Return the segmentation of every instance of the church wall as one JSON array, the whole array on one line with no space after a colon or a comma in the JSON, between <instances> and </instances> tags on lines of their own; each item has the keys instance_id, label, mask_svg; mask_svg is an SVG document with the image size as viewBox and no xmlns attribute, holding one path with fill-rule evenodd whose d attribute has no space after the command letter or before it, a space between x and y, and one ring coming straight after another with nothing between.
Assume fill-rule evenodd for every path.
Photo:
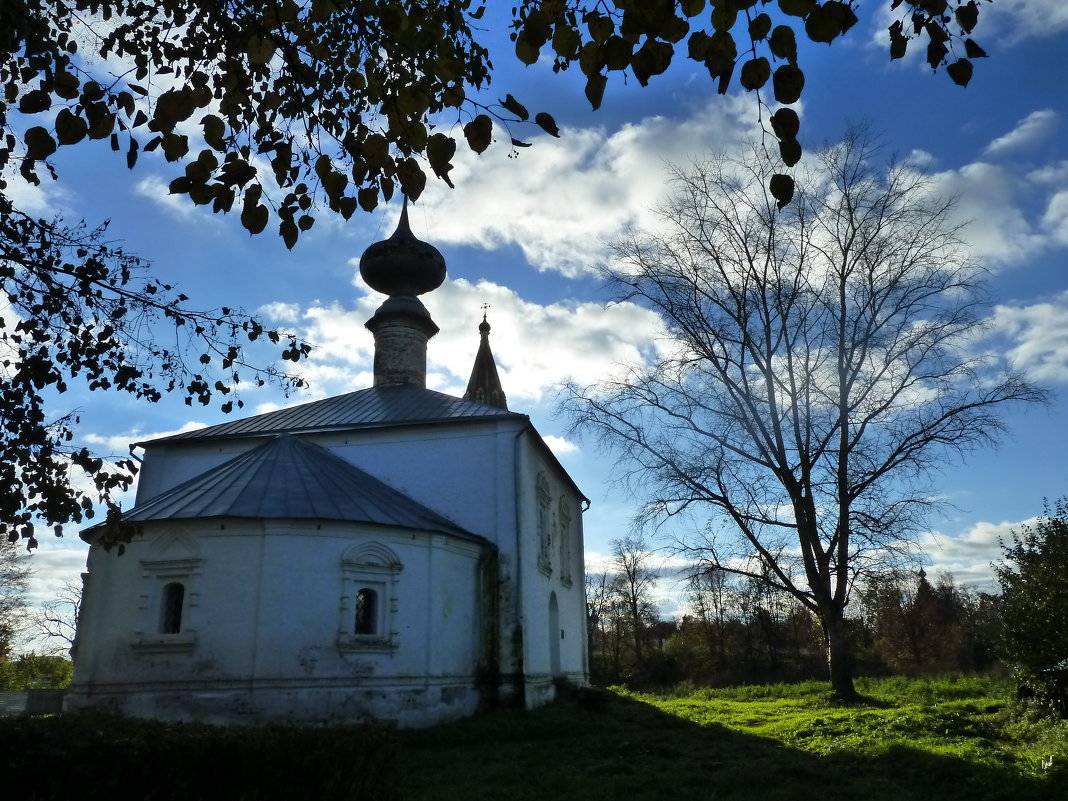
<instances>
[{"instance_id":1,"label":"church wall","mask_svg":"<svg viewBox=\"0 0 1068 801\"><path fill-rule=\"evenodd\" d=\"M302 619L276 587L316 587L337 568L336 558L306 553L308 536L289 537L295 531L280 523L254 535L255 548L233 527L202 539L213 563L227 564L228 585L213 602L202 601L197 612L223 645L197 641L197 670L209 676L271 677L281 683L334 681L353 682L364 688L403 684L426 689L453 676L471 676L478 667L498 676L498 700L517 694L531 707L552 698L554 674L582 684L587 681L581 525L582 498L524 419L313 433L306 437L498 546L493 659L476 643L489 635L477 614L455 614L450 610L486 607L473 559L430 546L425 535L391 543L405 566L397 578L406 599L397 616L428 636L415 652L407 630L397 630L404 647L390 653L338 652L335 622ZM140 477L139 503L263 442L258 438L154 445ZM566 498L571 517L570 588L562 580L558 540L550 547L552 566L548 574L539 569L539 474L548 478L552 519L560 515L559 502ZM169 659L188 668L193 658L167 654L134 662L166 674ZM564 631L560 641L549 642L550 598L556 594L555 629ZM241 651L230 643L246 641L249 621L255 620L255 649ZM383 704L392 691L367 689L374 697L363 702ZM249 593L233 593L231 587L247 584L259 588L256 602ZM468 706L476 702L467 690L455 690ZM379 716L394 718L401 713L383 707ZM417 620L405 616L414 607L422 610ZM441 576L450 576L448 582L430 589ZM329 539L332 534L317 532L312 539ZM297 650L282 644L301 641ZM425 700L411 704L426 710Z\"/></svg>"},{"instance_id":2,"label":"church wall","mask_svg":"<svg viewBox=\"0 0 1068 801\"><path fill-rule=\"evenodd\" d=\"M497 608L496 658L493 667L500 678L499 699L506 702L513 691L515 676L522 674L522 647L516 647L514 634L519 624L517 539L516 470L517 439L527 427L524 420L514 420L403 428L316 435L312 440L464 527L498 546L499 593Z\"/></svg>"},{"instance_id":3,"label":"church wall","mask_svg":"<svg viewBox=\"0 0 1068 801\"><path fill-rule=\"evenodd\" d=\"M582 518L583 499L557 465L537 445L532 432L524 436L520 453L519 484L521 559L524 566L521 593L527 706L535 706L554 697L553 678L563 678L580 685L588 683L586 644L586 616L583 561ZM566 570L561 545L561 501L569 516Z\"/></svg>"},{"instance_id":4,"label":"church wall","mask_svg":"<svg viewBox=\"0 0 1068 801\"><path fill-rule=\"evenodd\" d=\"M504 548L509 547L515 527L514 494L514 440L526 423L521 420L463 423L312 433L302 435L460 525ZM138 480L137 505L263 443L263 438L154 443L146 452Z\"/></svg>"},{"instance_id":5,"label":"church wall","mask_svg":"<svg viewBox=\"0 0 1068 801\"><path fill-rule=\"evenodd\" d=\"M481 627L478 573L484 547L439 535L341 524L227 522L205 521L193 532L164 524L130 544L123 555L94 548L90 558L90 585L106 576L110 591L104 595L86 595L87 616L94 627L81 648L69 699L69 708L102 707L137 716L241 722L276 719L357 720L368 715L409 725L424 725L473 713L479 701L477 665ZM389 621L380 638L355 636L349 624L354 587L383 579L380 607ZM158 599L151 590L171 580L176 569L189 571L182 632L162 635L158 630ZM360 549L369 542L397 559L395 568L370 563Z\"/></svg>"},{"instance_id":6,"label":"church wall","mask_svg":"<svg viewBox=\"0 0 1068 801\"><path fill-rule=\"evenodd\" d=\"M509 548L515 524L514 497L514 440L524 424L520 421L491 421L487 423L444 424L312 435L308 438L470 531L488 539L503 549Z\"/></svg>"}]
</instances>

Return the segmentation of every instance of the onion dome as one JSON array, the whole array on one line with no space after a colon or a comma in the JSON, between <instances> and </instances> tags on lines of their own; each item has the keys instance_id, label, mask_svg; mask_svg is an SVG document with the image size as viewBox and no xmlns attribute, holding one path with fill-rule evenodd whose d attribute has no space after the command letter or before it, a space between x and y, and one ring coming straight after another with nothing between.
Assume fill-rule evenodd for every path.
<instances>
[{"instance_id":1,"label":"onion dome","mask_svg":"<svg viewBox=\"0 0 1068 801\"><path fill-rule=\"evenodd\" d=\"M365 325L375 339L374 382L375 387L409 384L425 387L427 343L439 330L427 310L416 296L432 291L443 283L446 273L445 260L437 249L415 237L409 226L406 196L397 228L390 238L370 245L361 257L360 272L367 284L373 289L389 296Z\"/></svg>"},{"instance_id":2,"label":"onion dome","mask_svg":"<svg viewBox=\"0 0 1068 801\"><path fill-rule=\"evenodd\" d=\"M391 296L400 295L415 296L434 290L442 284L446 275L445 259L435 247L418 239L412 232L409 223L407 209L407 198L405 198L397 228L389 238L370 245L363 254L360 261L360 272L363 278L372 289Z\"/></svg>"}]
</instances>

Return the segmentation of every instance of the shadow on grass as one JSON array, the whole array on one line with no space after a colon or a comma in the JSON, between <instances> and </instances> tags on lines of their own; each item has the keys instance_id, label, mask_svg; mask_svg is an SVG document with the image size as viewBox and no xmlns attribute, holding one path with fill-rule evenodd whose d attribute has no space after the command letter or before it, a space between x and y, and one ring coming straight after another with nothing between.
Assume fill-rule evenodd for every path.
<instances>
[{"instance_id":1,"label":"shadow on grass","mask_svg":"<svg viewBox=\"0 0 1068 801\"><path fill-rule=\"evenodd\" d=\"M697 725L635 700L612 696L598 709L567 703L531 712L506 711L425 731L400 733L401 795L409 801L464 799L507 799L511 801L558 799L593 801L601 799L708 799L826 801L829 797L875 801L996 801L1042 801L1068 797L1068 776L1064 770L1042 781L1022 775L1012 765L990 766L893 745L874 755L842 751L824 757L792 748L766 738L746 734L715 724Z\"/></svg>"},{"instance_id":2,"label":"shadow on grass","mask_svg":"<svg viewBox=\"0 0 1068 801\"><path fill-rule=\"evenodd\" d=\"M706 800L765 801L853 801L1048 801L1068 798L1068 771L1059 765L1041 780L1022 774L1016 765L969 761L900 745L878 745L885 738L873 727L862 752L843 749L825 757L714 723L700 725L637 700L600 691L532 712L506 710L423 731L395 731L379 727L300 728L296 727L226 728L84 716L0 720L0 772L6 797L27 801L51 799L189 801L204 799L344 801L494 801ZM917 736L930 736L932 726L955 742L984 735L951 709Z\"/></svg>"}]
</instances>

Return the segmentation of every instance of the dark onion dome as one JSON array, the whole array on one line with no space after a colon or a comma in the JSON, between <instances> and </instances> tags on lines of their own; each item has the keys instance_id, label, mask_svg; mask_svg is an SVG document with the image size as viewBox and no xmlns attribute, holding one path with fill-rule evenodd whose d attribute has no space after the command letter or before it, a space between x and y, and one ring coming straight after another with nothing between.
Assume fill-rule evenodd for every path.
<instances>
[{"instance_id":1,"label":"dark onion dome","mask_svg":"<svg viewBox=\"0 0 1068 801\"><path fill-rule=\"evenodd\" d=\"M419 295L434 290L442 284L446 275L446 266L443 256L435 247L416 238L409 227L406 197L397 228L389 238L370 245L363 254L360 261L360 272L367 284L374 290L389 295Z\"/></svg>"}]
</instances>

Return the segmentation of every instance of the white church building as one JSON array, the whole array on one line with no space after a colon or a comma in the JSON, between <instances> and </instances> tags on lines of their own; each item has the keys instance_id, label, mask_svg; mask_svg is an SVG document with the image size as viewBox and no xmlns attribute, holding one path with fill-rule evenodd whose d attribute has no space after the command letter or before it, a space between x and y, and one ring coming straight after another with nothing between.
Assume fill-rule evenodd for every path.
<instances>
[{"instance_id":1,"label":"white church building","mask_svg":"<svg viewBox=\"0 0 1068 801\"><path fill-rule=\"evenodd\" d=\"M445 278L445 263L437 249L413 237L405 210L394 235L367 248L360 270L369 286L389 296L367 324L375 339L374 387L143 443L144 453L135 506L124 515L140 531L123 549L103 547L101 526L81 533L90 546L67 710L98 708L139 717L230 723L271 721L352 722L372 718L407 726L431 725L501 703L536 706L552 699L559 679L583 686L588 681L581 516L588 503L525 415L508 410L489 344L486 319L467 392L462 399L425 388L427 341L439 330L417 296L437 288Z\"/></svg>"}]
</instances>

